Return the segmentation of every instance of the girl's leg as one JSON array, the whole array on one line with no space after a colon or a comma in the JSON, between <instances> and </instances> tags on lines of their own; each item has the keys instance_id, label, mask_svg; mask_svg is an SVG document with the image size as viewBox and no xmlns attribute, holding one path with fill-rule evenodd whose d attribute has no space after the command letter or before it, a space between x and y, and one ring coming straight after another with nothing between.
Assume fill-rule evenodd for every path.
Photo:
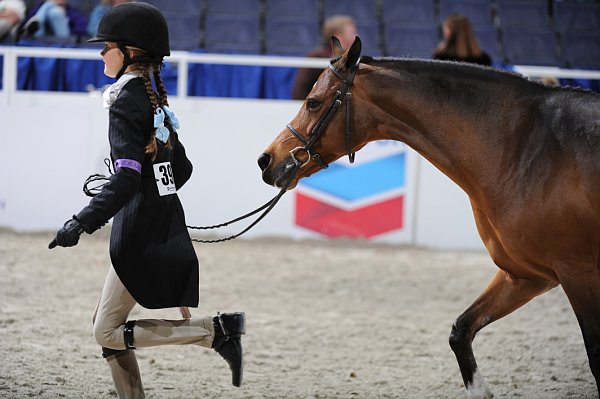
<instances>
[{"instance_id":1,"label":"girl's leg","mask_svg":"<svg viewBox=\"0 0 600 399\"><path fill-rule=\"evenodd\" d=\"M103 289L102 294L95 313L93 328L93 332L97 342L103 347L118 350L122 350L126 349L124 344L123 335L123 327L127 320L128 315L136 304L136 302L123 285L112 266L111 266L108 272Z\"/></svg>"},{"instance_id":2,"label":"girl's leg","mask_svg":"<svg viewBox=\"0 0 600 399\"><path fill-rule=\"evenodd\" d=\"M122 350L156 346L161 345L186 344L192 344L215 349L228 363L232 372L232 383L236 386L240 386L242 381L243 363L243 355L240 336L245 333L245 315L241 313L223 314L216 317L193 318L177 320L145 319L133 321L127 321L128 316L136 302L123 285L112 267L108 274L98 308L94 325L94 335L98 343L104 348L109 348L117 351Z\"/></svg>"},{"instance_id":3,"label":"girl's leg","mask_svg":"<svg viewBox=\"0 0 600 399\"><path fill-rule=\"evenodd\" d=\"M95 336L104 335L111 339L103 340L104 343L118 338L118 326L122 326L126 321L128 314L136 303L124 288L111 266L108 273L100 300L93 315L93 326ZM103 356L106 360L109 367L115 388L119 399L141 399L145 397L137 360L134 351L121 348L112 348L105 346L101 342Z\"/></svg>"},{"instance_id":4,"label":"girl's leg","mask_svg":"<svg viewBox=\"0 0 600 399\"><path fill-rule=\"evenodd\" d=\"M153 319L142 319L130 322L131 328L135 327L134 346L138 348L167 345L196 344L207 348L211 348L214 335L213 318L212 316L201 318L197 318L193 317L188 319L173 320Z\"/></svg>"},{"instance_id":5,"label":"girl's leg","mask_svg":"<svg viewBox=\"0 0 600 399\"><path fill-rule=\"evenodd\" d=\"M245 316L243 312L221 314L214 317L194 318L178 320L167 320L151 319L133 320L126 322L123 332L125 346L130 349L172 344L194 344L213 349L223 357L229 365L232 375L232 384L238 387L242 385L243 365L243 352L241 344L241 335L245 334Z\"/></svg>"},{"instance_id":6,"label":"girl's leg","mask_svg":"<svg viewBox=\"0 0 600 399\"><path fill-rule=\"evenodd\" d=\"M111 267L108 274L98 308L94 325L94 335L98 343L103 347L118 350L126 350L125 339L125 327L128 315L137 303L121 282L113 268ZM193 318L177 320L145 319L135 321L135 346L138 348L174 344L195 344L206 347L211 348L214 336L213 317L209 316L202 318Z\"/></svg>"},{"instance_id":7,"label":"girl's leg","mask_svg":"<svg viewBox=\"0 0 600 399\"><path fill-rule=\"evenodd\" d=\"M143 399L145 396L135 352L131 350L114 351L103 347L103 356L105 357L110 370L117 395L119 399Z\"/></svg>"}]
</instances>

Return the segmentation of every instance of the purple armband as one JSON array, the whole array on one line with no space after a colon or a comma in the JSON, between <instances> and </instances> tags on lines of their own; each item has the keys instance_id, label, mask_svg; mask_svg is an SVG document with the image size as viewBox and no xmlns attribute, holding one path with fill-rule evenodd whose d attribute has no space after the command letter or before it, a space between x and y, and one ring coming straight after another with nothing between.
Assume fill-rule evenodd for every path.
<instances>
[{"instance_id":1,"label":"purple armband","mask_svg":"<svg viewBox=\"0 0 600 399\"><path fill-rule=\"evenodd\" d=\"M134 160L128 159L119 159L115 161L115 167L116 169L124 167L135 170L136 171L141 174L142 166L139 162Z\"/></svg>"}]
</instances>

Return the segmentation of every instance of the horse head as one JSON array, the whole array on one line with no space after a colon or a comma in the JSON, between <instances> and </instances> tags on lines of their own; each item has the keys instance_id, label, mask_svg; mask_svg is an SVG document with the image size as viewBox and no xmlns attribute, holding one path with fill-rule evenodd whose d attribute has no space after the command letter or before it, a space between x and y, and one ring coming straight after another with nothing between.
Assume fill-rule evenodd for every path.
<instances>
[{"instance_id":1,"label":"horse head","mask_svg":"<svg viewBox=\"0 0 600 399\"><path fill-rule=\"evenodd\" d=\"M334 57L330 63L330 67L324 70L308 95L297 115L279 134L257 160L262 172L263 180L268 184L278 187L294 188L300 179L312 175L346 154L350 156L352 161L354 152L366 144L356 133L359 129L354 122L360 120L360 110L351 94L351 89L355 88L354 77L358 72L361 53L361 42L358 36L350 48L345 51L337 38L331 37Z\"/></svg>"}]
</instances>

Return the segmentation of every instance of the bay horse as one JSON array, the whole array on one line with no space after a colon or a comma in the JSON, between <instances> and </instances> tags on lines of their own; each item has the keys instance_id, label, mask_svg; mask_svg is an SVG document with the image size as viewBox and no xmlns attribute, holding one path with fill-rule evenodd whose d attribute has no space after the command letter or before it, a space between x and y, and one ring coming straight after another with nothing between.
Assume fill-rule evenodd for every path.
<instances>
[{"instance_id":1,"label":"bay horse","mask_svg":"<svg viewBox=\"0 0 600 399\"><path fill-rule=\"evenodd\" d=\"M560 284L567 296L581 328L591 370L600 393L600 95L574 88L550 88L516 74L491 68L446 61L361 57L361 43L358 37L346 52L333 37L334 58L318 79L295 117L258 158L264 182L293 190L299 179L312 175L346 154L351 156L368 142L379 140L399 140L417 151L464 190L469 197L479 234L498 270L480 296L455 320L449 338L450 347L455 354L469 398L489 398L493 396L479 371L472 348L472 342L477 332L487 325L509 314L534 298Z\"/></svg>"}]
</instances>

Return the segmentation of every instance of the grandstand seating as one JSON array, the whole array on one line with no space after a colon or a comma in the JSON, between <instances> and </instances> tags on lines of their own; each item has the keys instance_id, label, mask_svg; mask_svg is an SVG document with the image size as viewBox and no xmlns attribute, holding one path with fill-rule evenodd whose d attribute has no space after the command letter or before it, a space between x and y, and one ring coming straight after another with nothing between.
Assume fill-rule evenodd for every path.
<instances>
[{"instance_id":1,"label":"grandstand seating","mask_svg":"<svg viewBox=\"0 0 600 399\"><path fill-rule=\"evenodd\" d=\"M143 1L153 5L160 9L163 13L182 14L189 14L200 15L201 11L202 3L197 0L175 0L177 1L169 0L145 0ZM79 1L91 1L89 0L76 0ZM73 0L69 0L70 4Z\"/></svg>"},{"instance_id":2,"label":"grandstand seating","mask_svg":"<svg viewBox=\"0 0 600 399\"><path fill-rule=\"evenodd\" d=\"M550 16L548 8L548 2L545 0L497 0L496 7L496 16L498 20L498 24L504 28L520 27L537 28L548 28L550 25Z\"/></svg>"},{"instance_id":3,"label":"grandstand seating","mask_svg":"<svg viewBox=\"0 0 600 399\"><path fill-rule=\"evenodd\" d=\"M273 54L302 56L320 45L321 39L320 29L318 17L318 0L265 0L264 37L264 49L267 54Z\"/></svg>"},{"instance_id":4,"label":"grandstand seating","mask_svg":"<svg viewBox=\"0 0 600 399\"><path fill-rule=\"evenodd\" d=\"M535 65L586 66L594 67L598 64L597 49L600 38L600 1L552 0L175 0L142 0L153 4L163 11L170 29L171 48L175 50L189 50L200 49L209 52L256 54L304 55L321 44L320 26L326 17L338 14L352 15L355 19L365 54L374 55L430 57L433 49L441 38L441 23L450 13L459 12L465 14L471 21L481 45L495 63L527 62ZM88 13L99 0L69 0L72 5ZM26 0L27 5L31 7L43 0ZM53 42L39 40L44 46Z\"/></svg>"},{"instance_id":5,"label":"grandstand seating","mask_svg":"<svg viewBox=\"0 0 600 399\"><path fill-rule=\"evenodd\" d=\"M549 29L540 29L534 30L517 28L519 29L503 29L503 36L505 62L510 64L533 65L560 66L561 62L557 53L557 43L555 33Z\"/></svg>"},{"instance_id":6,"label":"grandstand seating","mask_svg":"<svg viewBox=\"0 0 600 399\"><path fill-rule=\"evenodd\" d=\"M173 49L190 51L198 48L200 44L200 37L201 3L196 0L179 0L175 2L171 0L145 0L146 2L154 5L162 11L169 27L170 44Z\"/></svg>"},{"instance_id":7,"label":"grandstand seating","mask_svg":"<svg viewBox=\"0 0 600 399\"><path fill-rule=\"evenodd\" d=\"M207 14L242 14L259 15L261 8L261 0L206 0L206 6ZM170 1L173 3L177 3L178 1Z\"/></svg>"},{"instance_id":8,"label":"grandstand seating","mask_svg":"<svg viewBox=\"0 0 600 399\"><path fill-rule=\"evenodd\" d=\"M600 30L600 2L557 1L554 2L554 13L556 30L562 33L570 31L596 31Z\"/></svg>"},{"instance_id":9,"label":"grandstand seating","mask_svg":"<svg viewBox=\"0 0 600 399\"><path fill-rule=\"evenodd\" d=\"M381 49L380 38L379 25L375 20L370 22L356 22L357 30L360 36L362 44L362 53L367 54L371 56L379 56L383 55Z\"/></svg>"},{"instance_id":10,"label":"grandstand seating","mask_svg":"<svg viewBox=\"0 0 600 399\"><path fill-rule=\"evenodd\" d=\"M440 22L451 13L459 12L468 17L473 25L491 25L493 20L492 19L493 12L491 0L439 0L439 16Z\"/></svg>"},{"instance_id":11,"label":"grandstand seating","mask_svg":"<svg viewBox=\"0 0 600 399\"><path fill-rule=\"evenodd\" d=\"M554 0L554 28L560 38L561 57L565 66L573 68L600 68L600 2L560 1Z\"/></svg>"},{"instance_id":12,"label":"grandstand seating","mask_svg":"<svg viewBox=\"0 0 600 399\"><path fill-rule=\"evenodd\" d=\"M371 0L322 0L323 20L331 16L340 14L352 16L356 22L357 29L361 38L363 47L363 53L375 56L382 54L380 42L378 2Z\"/></svg>"},{"instance_id":13,"label":"grandstand seating","mask_svg":"<svg viewBox=\"0 0 600 399\"><path fill-rule=\"evenodd\" d=\"M257 54L261 52L260 36L260 21L258 15L244 14L207 14L205 21L205 30L204 39L206 51L213 52L223 52Z\"/></svg>"},{"instance_id":14,"label":"grandstand seating","mask_svg":"<svg viewBox=\"0 0 600 399\"><path fill-rule=\"evenodd\" d=\"M493 60L499 61L502 57L499 46L498 31L495 26L479 25L474 26L474 30L481 48L488 53Z\"/></svg>"},{"instance_id":15,"label":"grandstand seating","mask_svg":"<svg viewBox=\"0 0 600 399\"><path fill-rule=\"evenodd\" d=\"M381 12L383 23L386 24L392 22L397 24L400 23L429 23L433 22L435 17L434 8L434 0L404 0L400 1L396 0L383 0Z\"/></svg>"},{"instance_id":16,"label":"grandstand seating","mask_svg":"<svg viewBox=\"0 0 600 399\"><path fill-rule=\"evenodd\" d=\"M173 49L190 51L198 48L200 41L200 14L181 14L179 13L165 12L165 17L169 26L170 45Z\"/></svg>"},{"instance_id":17,"label":"grandstand seating","mask_svg":"<svg viewBox=\"0 0 600 399\"><path fill-rule=\"evenodd\" d=\"M314 18L318 23L319 0L265 0L265 14L267 18L280 15L281 16L286 16L290 17L292 16L300 18Z\"/></svg>"},{"instance_id":18,"label":"grandstand seating","mask_svg":"<svg viewBox=\"0 0 600 399\"><path fill-rule=\"evenodd\" d=\"M573 31L562 34L562 54L567 67L576 68L589 68L600 69L600 31L592 31L584 32Z\"/></svg>"},{"instance_id":19,"label":"grandstand seating","mask_svg":"<svg viewBox=\"0 0 600 399\"><path fill-rule=\"evenodd\" d=\"M206 11L204 29L204 46L206 51L213 52L258 53L262 52L260 23L261 17L260 11L261 9L259 0L207 0L206 5Z\"/></svg>"},{"instance_id":20,"label":"grandstand seating","mask_svg":"<svg viewBox=\"0 0 600 399\"><path fill-rule=\"evenodd\" d=\"M273 15L265 19L265 28L264 32L265 42L265 53L272 54L302 56L320 45L321 36L319 33L319 27L316 18L311 19L288 16Z\"/></svg>"},{"instance_id":21,"label":"grandstand seating","mask_svg":"<svg viewBox=\"0 0 600 399\"><path fill-rule=\"evenodd\" d=\"M387 24L385 27L385 32L386 54L399 57L407 57L430 58L433 50L439 42L439 32L437 24L431 23L423 23L421 24Z\"/></svg>"},{"instance_id":22,"label":"grandstand seating","mask_svg":"<svg viewBox=\"0 0 600 399\"><path fill-rule=\"evenodd\" d=\"M383 0L381 10L383 29L383 42L386 50L384 54L395 56L420 57L430 57L432 51L438 41L438 29L435 20L435 7L433 0L405 0L401 1L393 0Z\"/></svg>"},{"instance_id":23,"label":"grandstand seating","mask_svg":"<svg viewBox=\"0 0 600 399\"><path fill-rule=\"evenodd\" d=\"M377 21L378 15L377 6L377 2L372 0L323 0L323 8L324 18L326 18L335 15L343 14L352 16L358 21L362 21L366 22L371 21Z\"/></svg>"}]
</instances>

